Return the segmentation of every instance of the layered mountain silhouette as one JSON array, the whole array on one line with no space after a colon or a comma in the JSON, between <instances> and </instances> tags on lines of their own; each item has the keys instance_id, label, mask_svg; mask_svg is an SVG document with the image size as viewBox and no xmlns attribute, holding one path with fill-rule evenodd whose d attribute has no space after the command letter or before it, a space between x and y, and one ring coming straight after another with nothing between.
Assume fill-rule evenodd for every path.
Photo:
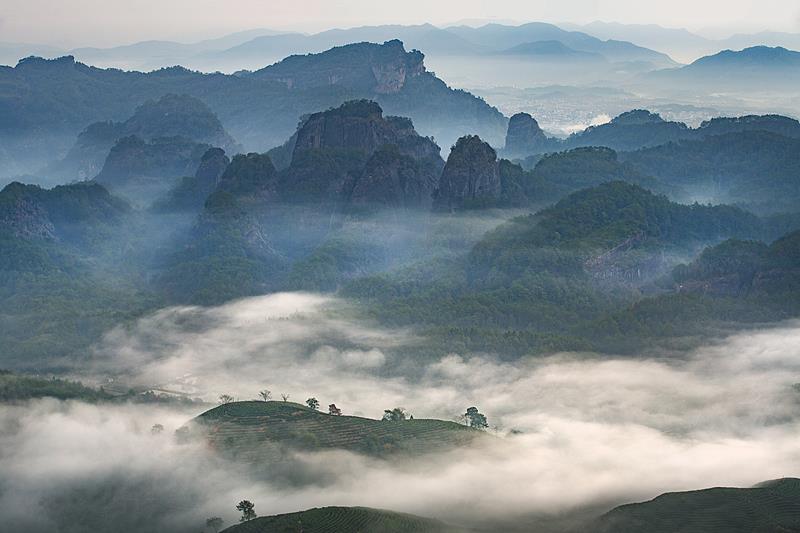
<instances>
[{"instance_id":1,"label":"layered mountain silhouette","mask_svg":"<svg viewBox=\"0 0 800 533\"><path fill-rule=\"evenodd\" d=\"M508 121L500 112L467 92L454 90L425 69L421 52L407 52L400 41L391 41L383 44L359 43L304 57L295 56L261 71L236 75L204 74L177 67L147 73L100 69L82 64L69 57L52 60L28 58L13 68L0 68L0 83L12 87L28 87L32 90L6 92L0 99L0 137L6 149L1 153L7 172L23 172L32 158L42 160L60 152L66 153L76 135L93 122L127 120L142 103L171 94L186 94L202 100L246 151L264 151L283 142L295 129L301 117L314 110L337 106L353 98L369 98L378 102L389 114L408 116L423 135L433 136L447 146L465 133L477 133L493 142L501 142ZM114 127L97 127L86 134L107 135ZM38 152L22 148L44 145L49 149Z\"/></svg>"},{"instance_id":2,"label":"layered mountain silhouette","mask_svg":"<svg viewBox=\"0 0 800 533\"><path fill-rule=\"evenodd\" d=\"M679 68L656 71L643 75L643 81L669 88L680 88L696 90L704 90L766 92L791 89L800 81L800 53L781 47L772 47L760 45L738 50L724 50L718 53L700 58L689 65Z\"/></svg>"}]
</instances>

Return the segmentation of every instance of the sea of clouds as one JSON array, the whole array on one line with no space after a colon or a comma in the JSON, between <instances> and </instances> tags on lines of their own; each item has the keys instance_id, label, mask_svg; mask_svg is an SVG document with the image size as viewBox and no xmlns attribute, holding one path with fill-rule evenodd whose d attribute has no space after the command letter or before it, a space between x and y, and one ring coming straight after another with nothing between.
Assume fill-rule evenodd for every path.
<instances>
[{"instance_id":1,"label":"sea of clouds","mask_svg":"<svg viewBox=\"0 0 800 533\"><path fill-rule=\"evenodd\" d=\"M487 355L445 354L431 360L407 361L417 339L412 331L388 330L354 320L342 301L314 294L288 293L251 298L212 308L186 307L163 309L129 326L113 330L96 347L90 371L83 378L178 391L212 402L221 394L253 400L263 388L301 402L314 395L324 406L334 402L348 414L379 418L385 408L402 406L419 418L455 419L473 404L489 417L493 436L478 446L399 463L370 459L342 452L299 454L293 467L302 472L301 481L287 481L285 476L224 461L200 443L179 444L172 433L207 407L86 404L45 400L0 409L0 512L5 524L29 531L100 531L113 524L117 531L199 531L206 517L220 515L230 524L236 520L235 503L244 498L254 501L259 514L275 514L326 505L358 505L392 509L468 524L535 520L609 508L619 503L648 499L664 492L716 486L749 486L768 479L800 475L800 449L797 445L800 368L800 323L791 323L723 338L675 360L643 354L637 358L590 354L558 354L506 363ZM151 433L154 423L165 426L163 433Z\"/></svg>"}]
</instances>

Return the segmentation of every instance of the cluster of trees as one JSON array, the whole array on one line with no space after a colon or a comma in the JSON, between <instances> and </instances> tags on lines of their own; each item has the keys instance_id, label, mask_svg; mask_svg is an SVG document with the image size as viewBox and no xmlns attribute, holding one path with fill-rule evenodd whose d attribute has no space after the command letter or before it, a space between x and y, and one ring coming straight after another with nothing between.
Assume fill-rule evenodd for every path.
<instances>
[{"instance_id":1,"label":"cluster of trees","mask_svg":"<svg viewBox=\"0 0 800 533\"><path fill-rule=\"evenodd\" d=\"M383 421L387 421L394 422L403 421L407 419L413 419L413 415L407 413L405 409L401 407L396 407L392 409L385 409L382 418Z\"/></svg>"},{"instance_id":2,"label":"cluster of trees","mask_svg":"<svg viewBox=\"0 0 800 533\"><path fill-rule=\"evenodd\" d=\"M320 406L319 400L314 397L310 397L304 403L311 409L315 411L319 410ZM272 397L272 392L266 389L259 392L260 399L265 402L270 401ZM329 407L329 414L334 415L342 415L341 411L333 403ZM288 402L290 395L287 393L281 393L281 400L284 402ZM227 395L220 396L221 403L230 403L222 400L223 396L227 399L233 401L231 397Z\"/></svg>"},{"instance_id":3,"label":"cluster of trees","mask_svg":"<svg viewBox=\"0 0 800 533\"><path fill-rule=\"evenodd\" d=\"M487 419L485 415L479 412L478 408L473 406L468 408L463 416L468 425L473 428L480 429L485 429L489 427Z\"/></svg>"},{"instance_id":4,"label":"cluster of trees","mask_svg":"<svg viewBox=\"0 0 800 533\"><path fill-rule=\"evenodd\" d=\"M248 500L241 500L234 508L241 513L240 522L246 522L257 518L257 514L255 511L255 504ZM220 517L214 516L206 519L205 524L206 528L216 533L222 530L225 521Z\"/></svg>"}]
</instances>

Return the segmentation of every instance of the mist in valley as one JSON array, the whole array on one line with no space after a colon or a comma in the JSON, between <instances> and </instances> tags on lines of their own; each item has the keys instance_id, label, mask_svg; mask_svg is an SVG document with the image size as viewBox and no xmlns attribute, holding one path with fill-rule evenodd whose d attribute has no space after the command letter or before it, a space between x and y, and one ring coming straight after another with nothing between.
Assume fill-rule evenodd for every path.
<instances>
[{"instance_id":1,"label":"mist in valley","mask_svg":"<svg viewBox=\"0 0 800 533\"><path fill-rule=\"evenodd\" d=\"M501 1L489 11L474 3L372 5L256 6L254 1L212 10L177 0L124 17L115 5L62 7L13 0L0 14L0 28L12 36L0 43L0 116L0 531L33 533L216 533L234 525L230 532L375 530L398 521L391 533L429 533L453 525L465 532L665 533L673 522L702 533L713 523L729 533L800 531L800 479L763 498L748 491L764 481L800 477L800 99L800 35L789 0L659 8L609 0L556 8ZM345 513L369 513L376 522L356 528ZM252 501L259 521L235 506ZM327 521L313 509L340 506ZM703 496L710 487L739 487L734 491ZM282 513L300 513L280 528ZM735 20L751 13L745 29Z\"/></svg>"},{"instance_id":2,"label":"mist in valley","mask_svg":"<svg viewBox=\"0 0 800 533\"><path fill-rule=\"evenodd\" d=\"M228 524L236 520L233 504L246 497L262 515L326 505L363 505L431 516L466 525L501 523L516 527L557 523L576 516L592 516L619 503L647 499L663 492L713 486L748 486L764 480L798 474L796 450L800 325L791 322L721 338L680 357L641 353L635 358L568 352L506 364L489 354L452 353L430 361L399 361L396 348L416 342L413 330L391 330L349 319L345 301L308 293L284 293L246 299L217 307L166 308L110 333L95 347L90 371L81 371L83 379L120 379L127 385L174 391L213 403L221 393L249 401L265 388L299 403L312 396L341 407L347 415L378 417L384 408L403 406L417 418L456 419L470 405L478 405L492 425L489 438L472 447L406 460L377 460L341 451L298 453L286 464L249 466L221 459L201 442L175 440L174 432L206 407L157 407L129 405L93 405L45 400L1 408L0 513L10 530L47 531L68 520L75 532L111 528L119 531L196 530L208 516L223 516ZM151 433L155 424L163 425L163 432Z\"/></svg>"}]
</instances>

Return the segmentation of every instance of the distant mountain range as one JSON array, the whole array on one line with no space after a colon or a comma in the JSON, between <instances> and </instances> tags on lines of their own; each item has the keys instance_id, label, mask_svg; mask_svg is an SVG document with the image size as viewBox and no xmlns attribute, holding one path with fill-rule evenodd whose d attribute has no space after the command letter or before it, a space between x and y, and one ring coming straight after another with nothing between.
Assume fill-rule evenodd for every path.
<instances>
[{"instance_id":1,"label":"distant mountain range","mask_svg":"<svg viewBox=\"0 0 800 533\"><path fill-rule=\"evenodd\" d=\"M246 150L263 152L284 142L294 132L301 117L336 106L347 100L363 98L376 100L388 114L409 117L422 135L435 137L440 146L449 147L461 134L476 133L492 143L501 143L508 121L499 111L470 93L453 89L426 68L422 52L408 52L401 41L390 41L383 44L359 43L335 48L323 53L294 57L255 72L236 75L204 74L177 67L146 73L89 67L69 56L54 60L27 58L13 68L0 66L0 85L6 87L0 97L0 160L4 176L36 172L48 162L65 154L75 140L75 136L90 124L99 121L121 121L130 118L137 106L168 94L185 94L200 100L218 117L223 126Z\"/></svg>"},{"instance_id":2,"label":"distant mountain range","mask_svg":"<svg viewBox=\"0 0 800 533\"><path fill-rule=\"evenodd\" d=\"M654 24L627 24L596 21L585 25L561 25L566 29L581 31L605 40L611 39L629 41L638 45L661 51L682 62L688 63L702 56L713 54L721 50L730 49L737 50L760 45L774 47L783 47L791 49L800 49L800 33L765 31L753 33L739 33L724 39L710 39L681 28L668 28Z\"/></svg>"},{"instance_id":3,"label":"distant mountain range","mask_svg":"<svg viewBox=\"0 0 800 533\"><path fill-rule=\"evenodd\" d=\"M644 74L641 79L664 88L676 88L693 91L746 92L766 93L777 91L793 91L800 80L800 53L780 47L755 46L738 51L725 50L713 55L703 57L686 66L675 69L665 69Z\"/></svg>"},{"instance_id":4,"label":"distant mountain range","mask_svg":"<svg viewBox=\"0 0 800 533\"><path fill-rule=\"evenodd\" d=\"M292 55L316 53L353 43L401 40L409 50L416 49L425 53L432 68L452 83L467 87L502 86L535 86L555 83L573 85L602 82L620 85L634 83L637 77L653 71L676 68L682 66L672 58L688 63L724 50L738 50L761 47L800 49L800 34L773 32L738 34L723 40L709 39L682 29L666 28L656 25L629 25L614 23L596 22L583 26L533 22L520 25L490 23L476 27L464 25L438 27L430 24L366 26L344 29L334 29L312 34L255 29L193 43L154 40L107 48L86 47L68 50L34 44L0 43L0 64L15 65L19 59L31 55L52 58L68 54L88 65L147 71L178 65L201 72L255 70Z\"/></svg>"},{"instance_id":5,"label":"distant mountain range","mask_svg":"<svg viewBox=\"0 0 800 533\"><path fill-rule=\"evenodd\" d=\"M34 45L0 44L0 62L14 65L18 59L32 54L50 57L67 54L73 55L76 60L97 66L144 70L150 70L179 64L186 67L206 71L230 71L260 67L292 54L313 53L350 43L365 42L381 42L394 39L402 40L410 48L422 50L431 56L486 56L529 43L556 41L575 51L598 54L607 62L637 62L650 69L676 65L667 55L627 42L616 40L602 40L582 32L564 30L555 25L535 22L518 26L489 24L476 28L465 26L441 28L429 24L406 26L399 25L367 26L345 29L334 29L315 34L283 33L263 29L237 33L216 39L187 44L168 41L148 41L108 48L80 48L68 51Z\"/></svg>"}]
</instances>

